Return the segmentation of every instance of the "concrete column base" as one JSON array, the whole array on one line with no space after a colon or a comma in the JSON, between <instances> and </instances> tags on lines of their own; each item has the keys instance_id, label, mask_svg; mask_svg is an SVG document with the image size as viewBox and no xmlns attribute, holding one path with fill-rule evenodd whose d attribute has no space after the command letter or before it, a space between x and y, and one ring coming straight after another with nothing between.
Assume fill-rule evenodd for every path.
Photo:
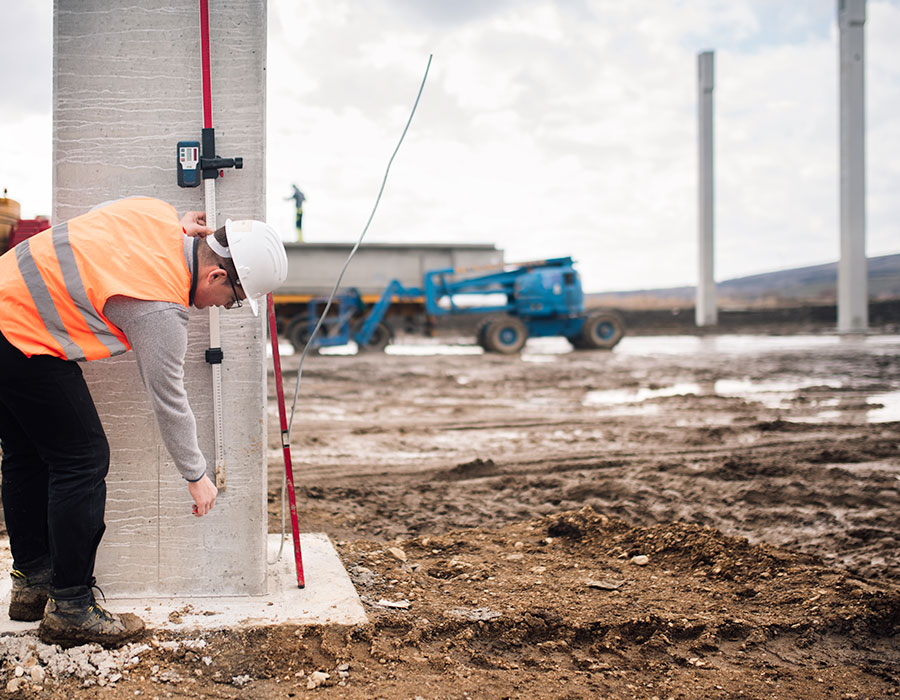
<instances>
[{"instance_id":1,"label":"concrete column base","mask_svg":"<svg viewBox=\"0 0 900 700\"><path fill-rule=\"evenodd\" d=\"M285 625L353 625L366 623L367 618L359 597L329 538L323 533L304 533L300 536L306 587L298 589L292 547L289 534L280 560L267 566L267 594L258 596L163 597L151 596L135 599L109 599L107 607L115 613L131 612L143 618L151 632L155 630L186 632L228 628ZM12 565L8 541L5 537L0 543L0 619L0 633L37 633L38 622L13 622L7 616L11 583L8 573ZM273 561L279 549L280 535L268 535L268 560Z\"/></svg>"}]
</instances>

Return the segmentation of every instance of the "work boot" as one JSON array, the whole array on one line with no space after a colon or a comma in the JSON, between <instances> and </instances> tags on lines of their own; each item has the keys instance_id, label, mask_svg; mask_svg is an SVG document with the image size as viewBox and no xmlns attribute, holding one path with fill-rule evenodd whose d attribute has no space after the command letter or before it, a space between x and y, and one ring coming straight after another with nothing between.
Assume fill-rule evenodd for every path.
<instances>
[{"instance_id":1,"label":"work boot","mask_svg":"<svg viewBox=\"0 0 900 700\"><path fill-rule=\"evenodd\" d=\"M51 570L47 569L33 573L27 574L15 569L11 571L12 584L10 596L9 613L10 620L21 621L36 621L41 619L48 599Z\"/></svg>"},{"instance_id":2,"label":"work boot","mask_svg":"<svg viewBox=\"0 0 900 700\"><path fill-rule=\"evenodd\" d=\"M92 591L83 594L84 586L56 591L50 595L39 629L39 637L45 644L57 644L65 648L91 643L97 643L106 648L116 648L141 636L145 628L144 622L132 613L114 614L104 609L97 603Z\"/></svg>"}]
</instances>

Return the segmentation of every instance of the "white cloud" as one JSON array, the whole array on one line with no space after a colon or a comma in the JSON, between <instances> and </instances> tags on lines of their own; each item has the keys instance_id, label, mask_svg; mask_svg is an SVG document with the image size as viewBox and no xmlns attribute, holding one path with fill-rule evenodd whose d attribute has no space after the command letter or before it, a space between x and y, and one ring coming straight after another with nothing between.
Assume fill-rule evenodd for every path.
<instances>
[{"instance_id":1,"label":"white cloud","mask_svg":"<svg viewBox=\"0 0 900 700\"><path fill-rule=\"evenodd\" d=\"M51 210L51 82L52 8L50 3L6 3L3 12L5 32L0 47L0 65L4 65L3 88L0 97L0 131L3 135L0 145L0 194L4 188L8 190L8 196L20 202L22 216L26 218L49 214Z\"/></svg>"}]
</instances>

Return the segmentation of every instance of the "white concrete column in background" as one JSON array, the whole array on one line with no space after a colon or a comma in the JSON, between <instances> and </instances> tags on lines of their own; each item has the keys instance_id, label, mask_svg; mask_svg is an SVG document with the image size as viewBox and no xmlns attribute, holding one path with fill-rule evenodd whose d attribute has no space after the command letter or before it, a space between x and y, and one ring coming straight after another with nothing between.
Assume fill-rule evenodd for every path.
<instances>
[{"instance_id":1,"label":"white concrete column in background","mask_svg":"<svg viewBox=\"0 0 900 700\"><path fill-rule=\"evenodd\" d=\"M714 274L714 173L713 106L714 74L714 52L708 51L698 54L698 277L695 312L697 326L717 325L717 304Z\"/></svg>"},{"instance_id":2,"label":"white concrete column in background","mask_svg":"<svg viewBox=\"0 0 900 700\"><path fill-rule=\"evenodd\" d=\"M840 64L840 257L838 277L838 331L845 333L860 333L868 330L868 302L867 265L865 243L865 131L864 42L865 0L838 0L838 20L840 36L839 60Z\"/></svg>"},{"instance_id":3,"label":"white concrete column in background","mask_svg":"<svg viewBox=\"0 0 900 700\"><path fill-rule=\"evenodd\" d=\"M255 318L247 305L221 314L225 440L227 485L209 516L193 518L191 497L164 446L131 353L83 366L111 444L111 466L108 478L107 529L98 557L97 578L107 595L262 595L266 588L266 365L264 317ZM53 221L58 224L104 201L130 195L147 195L170 201L180 212L203 209L203 187L183 189L176 185L176 141L200 138L202 125L201 57L198 0L149 0L126 4L97 0L55 0L53 79ZM217 182L218 218L264 218L266 0L209 1L213 116L218 155L244 157L244 170L229 170ZM201 446L211 469L214 465L211 371L204 357L209 338L208 313L191 311L185 379L192 408L197 416Z\"/></svg>"}]
</instances>

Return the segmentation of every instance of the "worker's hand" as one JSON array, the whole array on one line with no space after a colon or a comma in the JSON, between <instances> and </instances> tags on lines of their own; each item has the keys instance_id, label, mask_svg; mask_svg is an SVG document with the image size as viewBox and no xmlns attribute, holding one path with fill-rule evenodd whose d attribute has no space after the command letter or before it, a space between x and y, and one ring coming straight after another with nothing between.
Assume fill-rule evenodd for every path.
<instances>
[{"instance_id":1,"label":"worker's hand","mask_svg":"<svg viewBox=\"0 0 900 700\"><path fill-rule=\"evenodd\" d=\"M190 211L183 215L180 222L185 233L189 236L198 236L203 238L214 233L214 231L206 226L206 216L205 212L199 211Z\"/></svg>"},{"instance_id":2,"label":"worker's hand","mask_svg":"<svg viewBox=\"0 0 900 700\"><path fill-rule=\"evenodd\" d=\"M206 474L204 477L197 481L188 483L189 491L195 503L193 510L193 514L199 517L208 513L214 505L218 491L215 485Z\"/></svg>"}]
</instances>

